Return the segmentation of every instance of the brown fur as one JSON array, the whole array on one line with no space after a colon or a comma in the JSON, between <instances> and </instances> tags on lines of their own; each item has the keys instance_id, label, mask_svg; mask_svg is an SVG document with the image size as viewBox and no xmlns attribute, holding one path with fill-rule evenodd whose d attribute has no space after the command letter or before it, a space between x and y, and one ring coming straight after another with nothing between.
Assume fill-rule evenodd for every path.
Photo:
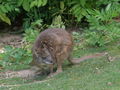
<instances>
[{"instance_id":1,"label":"brown fur","mask_svg":"<svg viewBox=\"0 0 120 90\"><path fill-rule=\"evenodd\" d=\"M57 70L55 74L62 72L62 64L65 59L69 60L71 63L75 64L79 63L84 60L100 56L104 55L102 52L102 54L100 53L88 56L83 57L79 59L75 60L71 58L71 54L73 49L73 43L72 36L66 31L65 30L56 28L57 29L48 29L40 33L40 34L36 40L33 47L33 61L37 63L38 64L44 63L49 64L50 68L50 72L53 73L53 68L54 64L57 64Z\"/></svg>"}]
</instances>

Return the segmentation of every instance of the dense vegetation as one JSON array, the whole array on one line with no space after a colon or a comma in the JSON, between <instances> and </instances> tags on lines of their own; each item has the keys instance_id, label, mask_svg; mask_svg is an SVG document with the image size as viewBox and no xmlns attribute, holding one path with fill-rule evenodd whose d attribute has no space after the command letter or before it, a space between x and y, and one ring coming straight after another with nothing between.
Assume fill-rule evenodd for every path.
<instances>
[{"instance_id":1,"label":"dense vegetation","mask_svg":"<svg viewBox=\"0 0 120 90\"><path fill-rule=\"evenodd\" d=\"M46 28L52 28L57 27L62 28L77 27L82 28L82 29L85 33L84 37L86 40L85 42L90 45L97 46L103 46L118 39L120 36L120 32L119 28L120 26L119 24L120 4L119 0L53 0L28 0L1 0L0 3L0 17L1 23L4 22L9 24L10 25L15 25L16 22L22 25L24 31L28 30L36 30L40 31L45 29Z\"/></svg>"}]
</instances>

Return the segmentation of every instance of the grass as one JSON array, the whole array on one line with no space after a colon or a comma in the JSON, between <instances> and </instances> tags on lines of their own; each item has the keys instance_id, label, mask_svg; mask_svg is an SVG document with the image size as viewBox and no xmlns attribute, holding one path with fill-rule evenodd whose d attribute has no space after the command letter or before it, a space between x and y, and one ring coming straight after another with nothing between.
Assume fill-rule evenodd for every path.
<instances>
[{"instance_id":1,"label":"grass","mask_svg":"<svg viewBox=\"0 0 120 90\"><path fill-rule=\"evenodd\" d=\"M18 78L4 79L0 80L0 90L120 90L120 62L119 58L111 62L108 62L107 58L104 56L105 57L96 58L88 60L82 62L78 65L68 66L68 62L65 62L64 66L63 64L63 68L64 72L60 73L61 74L54 76L53 78L47 79L43 79L41 82L39 78L35 80L29 80ZM78 50L74 52L74 57L79 57L83 55L87 55L87 54L105 50L106 49L94 49L89 48L85 50ZM108 48L107 50L108 50L111 52ZM117 54L119 55L118 51ZM42 76L39 77L42 78Z\"/></svg>"}]
</instances>

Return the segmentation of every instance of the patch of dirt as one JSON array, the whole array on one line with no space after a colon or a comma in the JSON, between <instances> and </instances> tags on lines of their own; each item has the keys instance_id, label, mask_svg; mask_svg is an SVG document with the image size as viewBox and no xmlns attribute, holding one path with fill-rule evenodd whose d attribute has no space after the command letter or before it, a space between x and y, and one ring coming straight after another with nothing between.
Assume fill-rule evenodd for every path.
<instances>
[{"instance_id":1,"label":"patch of dirt","mask_svg":"<svg viewBox=\"0 0 120 90\"><path fill-rule=\"evenodd\" d=\"M12 34L2 33L4 34L0 34L0 48L1 48L6 45L8 45L16 47L20 47L20 46L22 42L22 35L18 35Z\"/></svg>"},{"instance_id":2,"label":"patch of dirt","mask_svg":"<svg viewBox=\"0 0 120 90\"><path fill-rule=\"evenodd\" d=\"M42 73L38 67L31 67L31 69L22 70L18 71L12 71L0 72L0 79L12 78L17 77L23 78L26 79L33 79L39 75L42 74Z\"/></svg>"}]
</instances>

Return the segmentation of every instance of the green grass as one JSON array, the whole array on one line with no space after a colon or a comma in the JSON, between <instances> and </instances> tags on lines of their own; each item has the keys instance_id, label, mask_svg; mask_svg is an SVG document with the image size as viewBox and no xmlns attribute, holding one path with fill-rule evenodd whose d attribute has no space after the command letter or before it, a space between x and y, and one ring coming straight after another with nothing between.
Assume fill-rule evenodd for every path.
<instances>
[{"instance_id":1,"label":"green grass","mask_svg":"<svg viewBox=\"0 0 120 90\"><path fill-rule=\"evenodd\" d=\"M27 80L18 78L6 79L0 80L0 86L0 90L120 90L120 60L117 58L118 59L111 62L108 62L106 57L99 57L101 58L96 58L88 60L82 62L78 65L68 66L68 62L65 62L64 66L63 64L63 68L64 72L60 73L60 74L53 77L54 78L47 79L43 79L42 83L39 79L35 81L36 80ZM74 57L79 57L83 55L87 55L87 54L96 52L106 50L104 49L87 49L85 50L78 50L74 52ZM42 78L42 76L39 77ZM3 83L3 86L1 86L2 85Z\"/></svg>"}]
</instances>

